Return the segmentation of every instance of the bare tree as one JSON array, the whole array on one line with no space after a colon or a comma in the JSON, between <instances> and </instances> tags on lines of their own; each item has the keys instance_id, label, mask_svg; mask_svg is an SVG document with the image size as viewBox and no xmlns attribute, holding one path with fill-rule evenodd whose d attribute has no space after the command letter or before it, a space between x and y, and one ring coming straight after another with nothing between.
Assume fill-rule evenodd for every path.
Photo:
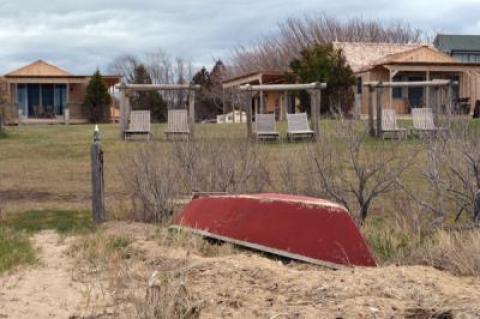
<instances>
[{"instance_id":1,"label":"bare tree","mask_svg":"<svg viewBox=\"0 0 480 319\"><path fill-rule=\"evenodd\" d=\"M355 126L355 122L340 120L333 136L325 137L323 143L314 146L309 149L310 153L309 157L314 164L310 166L314 169L312 176L319 179L319 193L331 199L344 205L359 223L363 223L367 217L373 203L382 196L396 189L398 179L413 162L412 156L406 158L399 150L399 146L393 142L378 141L367 143L368 129L363 123L361 128Z\"/></svg>"},{"instance_id":2,"label":"bare tree","mask_svg":"<svg viewBox=\"0 0 480 319\"><path fill-rule=\"evenodd\" d=\"M353 18L345 21L323 14L320 15L308 15L301 18L290 18L278 24L276 32L261 39L252 46L240 45L234 50L229 71L231 76L261 70L288 70L290 61L298 57L299 53L311 44L323 44L338 41L358 42L362 41L369 42L383 42L398 43L419 42L427 39L427 34L404 23L384 23L373 20L366 20L359 18Z\"/></svg>"}]
</instances>

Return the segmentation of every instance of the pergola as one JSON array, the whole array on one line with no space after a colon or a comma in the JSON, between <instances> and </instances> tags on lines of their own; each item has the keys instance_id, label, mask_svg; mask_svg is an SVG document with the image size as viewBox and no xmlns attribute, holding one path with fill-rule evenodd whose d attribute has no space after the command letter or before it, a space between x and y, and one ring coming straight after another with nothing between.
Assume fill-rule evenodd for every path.
<instances>
[{"instance_id":1,"label":"pergola","mask_svg":"<svg viewBox=\"0 0 480 319\"><path fill-rule=\"evenodd\" d=\"M121 82L117 87L120 93L119 101L120 109L120 133L122 138L124 138L124 133L128 126L128 120L131 110L131 106L129 96L130 92L149 91L188 91L188 115L190 131L193 137L193 133L195 118L195 91L200 89L201 85L185 84L128 84Z\"/></svg>"},{"instance_id":2,"label":"pergola","mask_svg":"<svg viewBox=\"0 0 480 319\"><path fill-rule=\"evenodd\" d=\"M447 112L451 111L453 100L453 86L457 83L450 80L433 80L429 81L394 82L393 81L387 82L378 81L374 82L365 82L363 85L369 88L368 105L368 118L369 132L371 136L380 137L382 136L382 104L383 88L399 88L414 87L433 88L434 90L433 100L427 99L427 107L433 106L432 109L434 116L434 120L438 122L438 117L439 95L438 97L439 88L444 87L448 87L448 99ZM376 100L376 124L374 120L374 112L373 99L374 93ZM428 95L430 90L427 90Z\"/></svg>"},{"instance_id":3,"label":"pergola","mask_svg":"<svg viewBox=\"0 0 480 319\"><path fill-rule=\"evenodd\" d=\"M253 97L253 92L278 91L294 91L303 90L307 91L310 96L311 102L311 118L312 128L315 133L315 138L318 138L320 129L319 123L320 115L321 95L321 91L327 87L327 83L313 82L315 83L303 84L275 84L253 85L248 84L239 87L240 91L249 92L251 97ZM251 138L253 134L252 129L252 122L253 118L250 104L247 108L247 134L248 138ZM285 98L282 103L287 103Z\"/></svg>"}]
</instances>

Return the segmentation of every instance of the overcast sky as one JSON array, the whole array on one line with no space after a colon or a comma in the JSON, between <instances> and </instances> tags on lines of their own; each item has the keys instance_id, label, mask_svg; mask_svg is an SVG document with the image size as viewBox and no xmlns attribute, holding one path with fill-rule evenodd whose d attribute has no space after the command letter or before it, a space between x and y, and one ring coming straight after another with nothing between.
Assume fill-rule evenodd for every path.
<instances>
[{"instance_id":1,"label":"overcast sky","mask_svg":"<svg viewBox=\"0 0 480 319\"><path fill-rule=\"evenodd\" d=\"M230 51L237 45L250 43L262 35L273 31L277 23L290 16L300 16L306 14L324 13L342 18L353 16L383 20L394 20L408 22L414 26L434 32L480 34L480 0L361 0L213 0L46 0L0 0L0 75L38 59L43 59L78 74L91 74L98 65L104 71L115 56L126 53L139 54L163 49L173 56L180 56L192 62L197 66L211 65L213 58L228 58Z\"/></svg>"}]
</instances>

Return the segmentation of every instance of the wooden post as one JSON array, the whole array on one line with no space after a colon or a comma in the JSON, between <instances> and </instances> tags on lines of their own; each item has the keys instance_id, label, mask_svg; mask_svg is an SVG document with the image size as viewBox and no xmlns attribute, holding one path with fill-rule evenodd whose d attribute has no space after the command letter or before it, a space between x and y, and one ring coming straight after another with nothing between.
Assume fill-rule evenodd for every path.
<instances>
[{"instance_id":1,"label":"wooden post","mask_svg":"<svg viewBox=\"0 0 480 319\"><path fill-rule=\"evenodd\" d=\"M383 92L383 88L384 87L380 86L377 88L376 101L376 137L383 137L382 126L382 104Z\"/></svg>"},{"instance_id":2,"label":"wooden post","mask_svg":"<svg viewBox=\"0 0 480 319\"><path fill-rule=\"evenodd\" d=\"M354 87L354 119L360 119L361 107L361 93L359 92L358 91L357 87Z\"/></svg>"},{"instance_id":3,"label":"wooden post","mask_svg":"<svg viewBox=\"0 0 480 319\"><path fill-rule=\"evenodd\" d=\"M439 102L440 100L438 96L439 92L439 87L437 86L436 85L433 89L433 94L431 102L431 104L434 120L435 125L438 126L439 124L439 110L440 104Z\"/></svg>"},{"instance_id":4,"label":"wooden post","mask_svg":"<svg viewBox=\"0 0 480 319\"><path fill-rule=\"evenodd\" d=\"M189 92L188 99L188 110L189 118L190 134L192 138L194 135L195 112L195 92L194 90L190 90Z\"/></svg>"},{"instance_id":5,"label":"wooden post","mask_svg":"<svg viewBox=\"0 0 480 319\"><path fill-rule=\"evenodd\" d=\"M427 108L431 107L430 94L430 88L431 87L427 86L425 88L424 86L425 100L425 105ZM430 81L430 71L426 71L426 81Z\"/></svg>"},{"instance_id":6,"label":"wooden post","mask_svg":"<svg viewBox=\"0 0 480 319\"><path fill-rule=\"evenodd\" d=\"M94 224L98 224L105 221L104 191L103 166L103 152L100 141L100 135L99 131L98 126L95 126L93 141L91 148L91 167L92 189L92 215Z\"/></svg>"},{"instance_id":7,"label":"wooden post","mask_svg":"<svg viewBox=\"0 0 480 319\"><path fill-rule=\"evenodd\" d=\"M450 81L449 85L448 86L448 97L447 114L449 119L452 114L453 108L453 81Z\"/></svg>"},{"instance_id":8,"label":"wooden post","mask_svg":"<svg viewBox=\"0 0 480 319\"><path fill-rule=\"evenodd\" d=\"M64 123L65 125L69 125L70 123L70 109L68 101L65 106L64 113Z\"/></svg>"},{"instance_id":9,"label":"wooden post","mask_svg":"<svg viewBox=\"0 0 480 319\"><path fill-rule=\"evenodd\" d=\"M312 129L315 133L315 140L318 140L319 134L319 115L320 109L319 105L321 101L320 92L322 92L318 89L313 89L308 91L309 95L310 95L311 113L311 121Z\"/></svg>"},{"instance_id":10,"label":"wooden post","mask_svg":"<svg viewBox=\"0 0 480 319\"><path fill-rule=\"evenodd\" d=\"M371 137L375 136L374 122L373 115L373 99L374 87L371 85L369 85L368 88L369 92L368 101L368 117L369 133Z\"/></svg>"},{"instance_id":11,"label":"wooden post","mask_svg":"<svg viewBox=\"0 0 480 319\"><path fill-rule=\"evenodd\" d=\"M127 114L126 116L128 105L127 106L128 100L127 102L128 98L126 94L126 89L125 84L123 81L119 86L119 97L120 119L119 123L120 129L120 136L123 140L125 137L125 132L127 128Z\"/></svg>"},{"instance_id":12,"label":"wooden post","mask_svg":"<svg viewBox=\"0 0 480 319\"><path fill-rule=\"evenodd\" d=\"M246 120L247 126L247 135L248 139L251 139L253 134L252 133L252 105L251 105L253 98L253 94L251 90L249 93L249 102L247 106L246 114L247 118Z\"/></svg>"},{"instance_id":13,"label":"wooden post","mask_svg":"<svg viewBox=\"0 0 480 319\"><path fill-rule=\"evenodd\" d=\"M316 100L317 100L316 107L316 114L315 123L316 121L315 139L318 140L320 136L320 121L321 103L321 89L317 89L316 92L317 97Z\"/></svg>"},{"instance_id":14,"label":"wooden post","mask_svg":"<svg viewBox=\"0 0 480 319\"><path fill-rule=\"evenodd\" d=\"M260 105L260 113L263 114L265 113L264 96L264 92L262 91L260 91L259 103Z\"/></svg>"}]
</instances>

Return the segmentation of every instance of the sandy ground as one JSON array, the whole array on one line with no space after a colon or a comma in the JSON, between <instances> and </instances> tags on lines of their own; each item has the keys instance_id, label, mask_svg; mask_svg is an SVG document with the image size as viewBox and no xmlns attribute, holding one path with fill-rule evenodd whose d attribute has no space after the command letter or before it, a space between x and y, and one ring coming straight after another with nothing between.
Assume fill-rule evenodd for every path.
<instances>
[{"instance_id":1,"label":"sandy ground","mask_svg":"<svg viewBox=\"0 0 480 319\"><path fill-rule=\"evenodd\" d=\"M390 266L377 268L334 271L303 264L284 264L251 252L242 252L220 257L206 257L192 250L162 246L151 236L154 230L150 226L137 224L112 223L107 226L106 233L131 235L136 253L129 258L114 263L115 267L106 268L102 271L87 271L67 253L71 243L78 239L70 237L63 239L53 232L47 231L34 235L33 240L39 251L41 263L0 277L0 318L130 318L139 316L139 304L134 301L138 297L144 297L152 271L181 273L183 282L200 306L200 318L405 318L428 318L437 316L467 318L480 318L480 278L456 277L432 268L419 266L407 267Z\"/></svg>"}]
</instances>

